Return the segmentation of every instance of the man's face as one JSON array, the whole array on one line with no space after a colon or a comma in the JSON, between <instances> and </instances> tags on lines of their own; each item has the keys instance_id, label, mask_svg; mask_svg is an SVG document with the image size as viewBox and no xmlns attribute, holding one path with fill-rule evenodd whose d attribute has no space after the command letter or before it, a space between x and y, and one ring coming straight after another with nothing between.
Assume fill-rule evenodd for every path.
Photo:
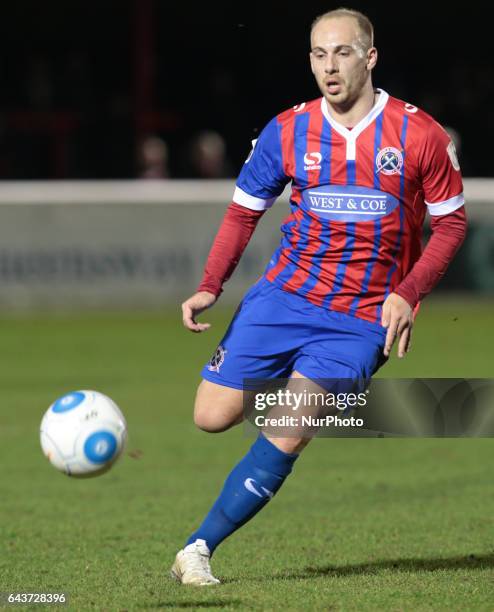
<instances>
[{"instance_id":1,"label":"man's face","mask_svg":"<svg viewBox=\"0 0 494 612\"><path fill-rule=\"evenodd\" d=\"M370 79L371 71L377 60L377 51L373 47L367 50L365 42L356 20L351 17L336 17L321 20L314 28L311 35L311 48L310 59L312 71L323 96L331 104L349 108L358 98L366 82Z\"/></svg>"}]
</instances>

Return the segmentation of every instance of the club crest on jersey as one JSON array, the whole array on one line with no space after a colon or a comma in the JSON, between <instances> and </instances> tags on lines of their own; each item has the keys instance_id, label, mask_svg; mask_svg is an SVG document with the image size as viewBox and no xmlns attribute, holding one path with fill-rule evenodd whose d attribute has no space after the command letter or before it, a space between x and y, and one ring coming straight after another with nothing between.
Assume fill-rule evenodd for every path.
<instances>
[{"instance_id":1,"label":"club crest on jersey","mask_svg":"<svg viewBox=\"0 0 494 612\"><path fill-rule=\"evenodd\" d=\"M214 372L219 372L220 368L224 361L225 357L226 351L223 346L219 345L210 360L208 366L208 370Z\"/></svg>"},{"instance_id":2,"label":"club crest on jersey","mask_svg":"<svg viewBox=\"0 0 494 612\"><path fill-rule=\"evenodd\" d=\"M304 156L304 171L317 170L322 169L320 164L322 160L322 156L320 152L307 152Z\"/></svg>"},{"instance_id":3,"label":"club crest on jersey","mask_svg":"<svg viewBox=\"0 0 494 612\"><path fill-rule=\"evenodd\" d=\"M376 157L376 171L381 172L386 175L400 174L401 169L403 165L403 156L401 151L394 147L385 147L379 151Z\"/></svg>"}]
</instances>

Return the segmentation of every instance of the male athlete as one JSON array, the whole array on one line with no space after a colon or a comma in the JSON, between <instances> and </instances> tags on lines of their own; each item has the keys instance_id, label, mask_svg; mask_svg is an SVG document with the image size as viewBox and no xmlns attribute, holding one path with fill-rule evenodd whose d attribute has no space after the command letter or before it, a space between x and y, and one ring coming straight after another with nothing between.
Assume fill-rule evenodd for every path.
<instances>
[{"instance_id":1,"label":"male athlete","mask_svg":"<svg viewBox=\"0 0 494 612\"><path fill-rule=\"evenodd\" d=\"M212 247L198 292L182 304L184 326L195 333L205 331L210 324L197 322L195 317L216 302L224 283L232 273L259 220L291 180L290 214L281 227L283 238L261 279L249 290L210 363L205 367L196 398L194 419L198 427L209 432L222 432L243 420L243 379L290 378L288 386L323 378L359 380L368 379L388 357L396 338L399 358L409 349L414 309L440 279L464 238L466 225L460 168L449 136L429 115L412 105L392 97L372 85L371 74L377 60L372 24L362 13L347 9L336 9L317 18L312 26L310 64L323 98L296 105L270 121L260 135L237 180L235 192ZM210 512L176 557L171 574L184 584L208 585L220 582L212 575L209 560L217 545L254 516L280 488L310 437L271 437L263 431L239 464L234 467ZM426 209L431 216L432 236L421 254L421 235Z\"/></svg>"}]
</instances>

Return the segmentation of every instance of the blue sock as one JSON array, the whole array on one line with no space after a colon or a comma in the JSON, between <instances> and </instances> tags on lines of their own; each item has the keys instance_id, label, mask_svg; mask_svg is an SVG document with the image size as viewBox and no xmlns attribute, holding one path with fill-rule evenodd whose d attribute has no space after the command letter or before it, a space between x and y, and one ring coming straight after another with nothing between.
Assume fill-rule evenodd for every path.
<instances>
[{"instance_id":1,"label":"blue sock","mask_svg":"<svg viewBox=\"0 0 494 612\"><path fill-rule=\"evenodd\" d=\"M280 450L261 434L247 454L234 468L228 477L218 498L198 530L191 535L187 542L189 544L201 539L205 540L211 553L222 541L252 518L262 509L278 490L291 471L298 454L289 454Z\"/></svg>"}]
</instances>

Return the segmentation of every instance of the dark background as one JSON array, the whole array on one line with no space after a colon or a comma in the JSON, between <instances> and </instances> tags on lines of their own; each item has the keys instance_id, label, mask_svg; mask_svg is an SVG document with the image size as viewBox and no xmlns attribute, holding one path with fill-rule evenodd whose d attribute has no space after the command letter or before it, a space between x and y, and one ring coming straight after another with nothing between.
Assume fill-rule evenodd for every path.
<instances>
[{"instance_id":1,"label":"dark background","mask_svg":"<svg viewBox=\"0 0 494 612\"><path fill-rule=\"evenodd\" d=\"M151 134L167 144L170 177L198 176L190 161L189 145L199 130L215 130L226 143L225 176L236 174L250 147L250 141L271 117L288 107L319 95L308 64L310 24L315 16L340 5L323 2L264 2L225 6L219 3L193 3L158 0L102 0L98 2L75 0L17 0L15 4L3 3L0 24L0 179L63 178L127 178L140 176L140 145ZM492 68L492 24L481 5L469 3L457 9L447 3L411 2L351 3L350 7L364 11L374 23L380 59L374 74L374 84L432 114L442 124L456 129L461 139L460 158L465 176L494 176L494 156L492 142L494 75Z\"/></svg>"}]
</instances>

